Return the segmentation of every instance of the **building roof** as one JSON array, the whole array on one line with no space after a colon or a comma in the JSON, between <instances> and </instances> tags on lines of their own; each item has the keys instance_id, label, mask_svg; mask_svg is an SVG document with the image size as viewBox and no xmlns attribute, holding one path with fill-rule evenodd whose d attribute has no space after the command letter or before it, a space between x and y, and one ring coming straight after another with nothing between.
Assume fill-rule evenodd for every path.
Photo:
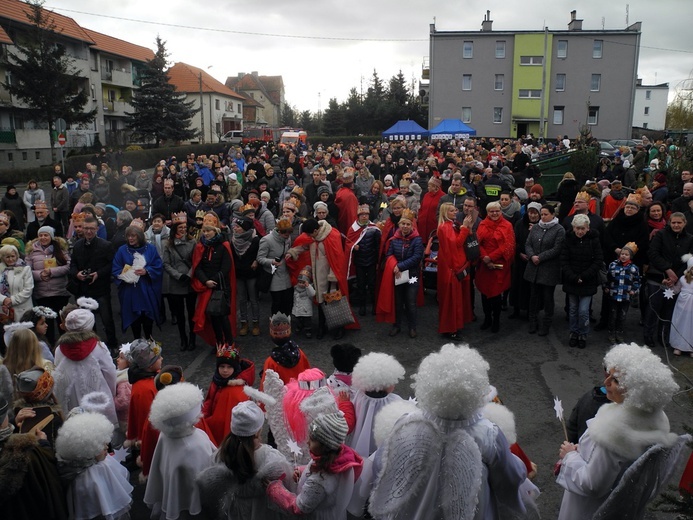
<instances>
[{"instance_id":1,"label":"building roof","mask_svg":"<svg viewBox=\"0 0 693 520\"><path fill-rule=\"evenodd\" d=\"M244 97L229 88L225 85L214 78L203 70L188 64L182 62L178 62L168 70L169 82L175 86L177 91L187 93L199 93L201 89L204 92L212 92L230 97L240 100L244 100ZM200 75L202 85L200 88Z\"/></svg>"},{"instance_id":2,"label":"building roof","mask_svg":"<svg viewBox=\"0 0 693 520\"><path fill-rule=\"evenodd\" d=\"M226 85L230 88L238 92L245 91L260 91L272 104L278 104L269 93L256 73L246 74L241 73L243 77L231 77L227 78Z\"/></svg>"},{"instance_id":3,"label":"building roof","mask_svg":"<svg viewBox=\"0 0 693 520\"><path fill-rule=\"evenodd\" d=\"M281 103L281 92L283 89L283 79L281 75L279 76L259 76L260 81L266 90L273 104L278 105Z\"/></svg>"},{"instance_id":4,"label":"building roof","mask_svg":"<svg viewBox=\"0 0 693 520\"><path fill-rule=\"evenodd\" d=\"M9 36L4 29L0 26L0 44L12 44L13 42Z\"/></svg>"},{"instance_id":5,"label":"building roof","mask_svg":"<svg viewBox=\"0 0 693 520\"><path fill-rule=\"evenodd\" d=\"M43 10L49 14L48 21L55 25L55 32L60 34L66 37L92 44L93 41L83 28L73 19L54 12L47 9ZM32 25L27 16L31 14L31 7L24 2L16 0L3 0L0 3L0 19L7 19L27 25Z\"/></svg>"},{"instance_id":6,"label":"building roof","mask_svg":"<svg viewBox=\"0 0 693 520\"><path fill-rule=\"evenodd\" d=\"M88 29L84 29L87 34L91 37L94 42L93 48L106 53L124 57L143 62L153 59L155 55L151 49L141 46L104 34Z\"/></svg>"},{"instance_id":7,"label":"building roof","mask_svg":"<svg viewBox=\"0 0 693 520\"><path fill-rule=\"evenodd\" d=\"M662 89L668 89L669 87L669 83L660 83L662 84L652 85L648 85L640 84L636 85L636 88L641 89L645 89L645 88L649 89L653 89L657 88Z\"/></svg>"},{"instance_id":8,"label":"building roof","mask_svg":"<svg viewBox=\"0 0 693 520\"><path fill-rule=\"evenodd\" d=\"M244 99L244 106L265 108L264 107L264 105L252 97L248 95L243 92L238 92Z\"/></svg>"}]
</instances>

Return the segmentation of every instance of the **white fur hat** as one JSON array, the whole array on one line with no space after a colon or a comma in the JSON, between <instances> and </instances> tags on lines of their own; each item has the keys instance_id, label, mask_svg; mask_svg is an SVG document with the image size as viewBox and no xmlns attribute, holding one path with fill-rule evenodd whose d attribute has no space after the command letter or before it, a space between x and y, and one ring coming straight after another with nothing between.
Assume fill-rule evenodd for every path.
<instances>
[{"instance_id":1,"label":"white fur hat","mask_svg":"<svg viewBox=\"0 0 693 520\"><path fill-rule=\"evenodd\" d=\"M604 359L605 369L609 371L614 368L614 376L619 380L619 387L625 391L623 404L650 413L661 409L671 401L673 395L679 388L673 377L671 370L654 354L646 347L641 347L634 343L616 345L607 353Z\"/></svg>"},{"instance_id":2,"label":"white fur hat","mask_svg":"<svg viewBox=\"0 0 693 520\"><path fill-rule=\"evenodd\" d=\"M65 328L69 331L73 332L78 331L89 331L93 330L95 322L95 318L93 314L90 310L80 308L74 310L69 313L65 320Z\"/></svg>"},{"instance_id":3,"label":"white fur hat","mask_svg":"<svg viewBox=\"0 0 693 520\"><path fill-rule=\"evenodd\" d=\"M256 434L263 427L264 421L264 414L260 407L251 400L239 402L233 409L231 416L231 432L236 435L242 437L250 437Z\"/></svg>"},{"instance_id":4,"label":"white fur hat","mask_svg":"<svg viewBox=\"0 0 693 520\"><path fill-rule=\"evenodd\" d=\"M378 447L382 446L385 440L389 437L393 430L395 423L403 416L407 414L417 412L419 409L414 401L406 400L397 400L388 404L379 410L375 417L375 421L373 427L373 434L375 442Z\"/></svg>"},{"instance_id":5,"label":"white fur hat","mask_svg":"<svg viewBox=\"0 0 693 520\"><path fill-rule=\"evenodd\" d=\"M93 458L100 454L111 440L114 426L106 417L98 413L91 413L87 412L71 416L67 419L59 430L55 446L56 454L59 459L66 461L70 461Z\"/></svg>"},{"instance_id":6,"label":"white fur hat","mask_svg":"<svg viewBox=\"0 0 693 520\"><path fill-rule=\"evenodd\" d=\"M488 363L476 350L472 349L466 344L456 345L450 343L443 345L440 351L429 354L421 363L417 373L413 376L415 395L421 408L443 419L454 420L469 418L485 404L489 392Z\"/></svg>"},{"instance_id":7,"label":"white fur hat","mask_svg":"<svg viewBox=\"0 0 693 520\"><path fill-rule=\"evenodd\" d=\"M352 386L357 389L363 392L384 390L391 386L395 385L404 378L405 370L403 366L391 355L378 352L373 352L361 357L354 367L352 374Z\"/></svg>"},{"instance_id":8,"label":"white fur hat","mask_svg":"<svg viewBox=\"0 0 693 520\"><path fill-rule=\"evenodd\" d=\"M95 391L84 395L80 401L80 407L86 412L98 413L105 415L108 408L112 407L113 400L106 392Z\"/></svg>"},{"instance_id":9,"label":"white fur hat","mask_svg":"<svg viewBox=\"0 0 693 520\"><path fill-rule=\"evenodd\" d=\"M165 388L158 392L152 403L149 416L150 421L154 428L171 437L181 437L188 433L192 433L192 429L199 419L203 397L201 389L191 383L183 382Z\"/></svg>"}]
</instances>

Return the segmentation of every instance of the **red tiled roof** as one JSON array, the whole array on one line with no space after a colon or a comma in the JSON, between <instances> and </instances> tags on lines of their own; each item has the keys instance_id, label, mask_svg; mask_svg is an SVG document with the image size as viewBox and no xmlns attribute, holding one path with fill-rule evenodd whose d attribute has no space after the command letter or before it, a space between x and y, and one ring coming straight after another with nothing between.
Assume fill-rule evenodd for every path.
<instances>
[{"instance_id":1,"label":"red tiled roof","mask_svg":"<svg viewBox=\"0 0 693 520\"><path fill-rule=\"evenodd\" d=\"M92 38L95 43L94 48L107 53L125 57L143 62L153 59L155 55L151 49L141 46L107 35L88 29L84 29L87 34Z\"/></svg>"},{"instance_id":2,"label":"red tiled roof","mask_svg":"<svg viewBox=\"0 0 693 520\"><path fill-rule=\"evenodd\" d=\"M264 105L250 96L246 94L243 92L239 92L239 93L244 99L244 106L248 106L259 107L264 108Z\"/></svg>"},{"instance_id":3,"label":"red tiled roof","mask_svg":"<svg viewBox=\"0 0 693 520\"><path fill-rule=\"evenodd\" d=\"M84 29L71 18L59 14L45 8L45 12L49 13L48 18L49 22L55 25L55 32L67 37L92 44L93 42ZM16 0L2 0L0 3L0 19L4 18L27 25L32 25L27 16L32 13L29 5L23 2Z\"/></svg>"},{"instance_id":4,"label":"red tiled roof","mask_svg":"<svg viewBox=\"0 0 693 520\"><path fill-rule=\"evenodd\" d=\"M282 76L259 76L260 81L266 90L272 102L276 105L280 104L281 100L281 91L283 87L283 80Z\"/></svg>"},{"instance_id":5,"label":"red tiled roof","mask_svg":"<svg viewBox=\"0 0 693 520\"><path fill-rule=\"evenodd\" d=\"M9 36L1 26L0 27L0 43L8 44L12 44L13 42Z\"/></svg>"},{"instance_id":6,"label":"red tiled roof","mask_svg":"<svg viewBox=\"0 0 693 520\"><path fill-rule=\"evenodd\" d=\"M270 102L275 105L279 105L281 96L281 88L283 84L282 76L256 76L253 74L244 74L242 78L237 77L231 77L227 78L226 85L231 88L239 92L257 90L261 91Z\"/></svg>"},{"instance_id":7,"label":"red tiled roof","mask_svg":"<svg viewBox=\"0 0 693 520\"><path fill-rule=\"evenodd\" d=\"M179 62L168 70L169 78L169 82L175 86L177 91L188 93L200 93L200 76L201 74L202 88L202 92L213 92L231 97L240 100L245 99L241 95L235 92L222 83L217 80L203 70L185 63Z\"/></svg>"}]
</instances>

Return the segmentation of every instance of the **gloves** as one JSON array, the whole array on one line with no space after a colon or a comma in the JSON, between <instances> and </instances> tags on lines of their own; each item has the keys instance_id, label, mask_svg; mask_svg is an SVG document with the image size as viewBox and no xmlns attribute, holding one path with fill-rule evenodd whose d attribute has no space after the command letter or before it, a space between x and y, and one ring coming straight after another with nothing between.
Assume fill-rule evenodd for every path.
<instances>
[{"instance_id":1,"label":"gloves","mask_svg":"<svg viewBox=\"0 0 693 520\"><path fill-rule=\"evenodd\" d=\"M266 494L269 499L282 509L293 514L298 515L303 514L296 504L296 495L287 490L280 480L275 480L268 485L266 489Z\"/></svg>"}]
</instances>

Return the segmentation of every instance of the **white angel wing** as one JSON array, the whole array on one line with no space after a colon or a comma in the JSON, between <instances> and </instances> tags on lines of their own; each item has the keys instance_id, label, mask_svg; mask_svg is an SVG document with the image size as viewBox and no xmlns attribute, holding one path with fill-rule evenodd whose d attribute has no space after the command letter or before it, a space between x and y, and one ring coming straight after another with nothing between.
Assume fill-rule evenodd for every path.
<instances>
[{"instance_id":1,"label":"white angel wing","mask_svg":"<svg viewBox=\"0 0 693 520\"><path fill-rule=\"evenodd\" d=\"M267 422L277 445L277 449L290 459L291 455L288 445L288 441L290 436L285 424L282 405L283 400L286 390L283 382L275 371L268 369L265 373L265 378L263 387L263 391L275 399L275 404L265 404Z\"/></svg>"},{"instance_id":2,"label":"white angel wing","mask_svg":"<svg viewBox=\"0 0 693 520\"><path fill-rule=\"evenodd\" d=\"M411 517L411 510L417 509L418 493L428 483L434 468L438 464L443 444L442 436L431 422L419 412L404 416L395 426L392 433L383 446L383 468L371 494L369 510L374 518L403 519Z\"/></svg>"},{"instance_id":3,"label":"white angel wing","mask_svg":"<svg viewBox=\"0 0 693 520\"><path fill-rule=\"evenodd\" d=\"M480 450L474 439L464 430L458 429L445 438L445 446L442 457L438 486L438 501L443 513L442 517L448 520L470 520L474 518L478 497L482 482L482 458Z\"/></svg>"}]
</instances>

